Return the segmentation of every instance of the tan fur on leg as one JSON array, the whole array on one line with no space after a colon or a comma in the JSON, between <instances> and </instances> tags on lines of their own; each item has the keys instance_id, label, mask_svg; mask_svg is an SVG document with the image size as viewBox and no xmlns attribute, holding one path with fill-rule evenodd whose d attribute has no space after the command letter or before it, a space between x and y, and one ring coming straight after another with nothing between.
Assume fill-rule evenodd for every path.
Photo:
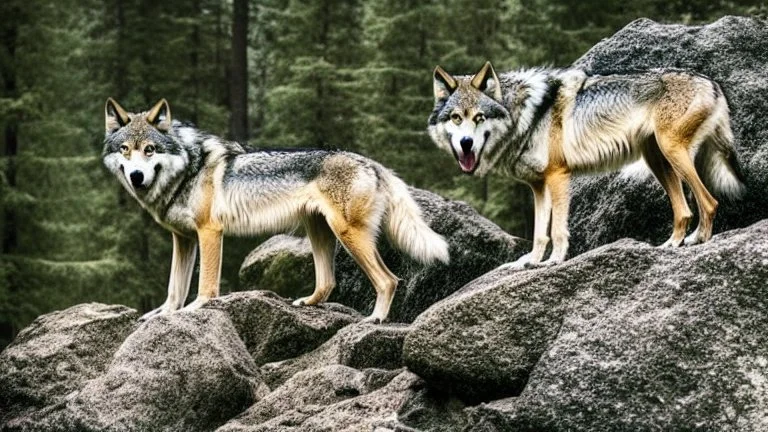
<instances>
[{"instance_id":1,"label":"tan fur on leg","mask_svg":"<svg viewBox=\"0 0 768 432\"><path fill-rule=\"evenodd\" d=\"M223 238L222 231L209 228L198 229L198 238L200 249L200 269L198 291L198 296L195 300L183 309L189 311L197 309L207 303L212 298L219 296L219 289L221 269Z\"/></svg>"},{"instance_id":2,"label":"tan fur on leg","mask_svg":"<svg viewBox=\"0 0 768 432\"><path fill-rule=\"evenodd\" d=\"M718 203L708 191L701 181L696 171L693 163L687 151L680 149L681 145L667 144L670 148L666 148L662 147L662 150L675 171L690 187L696 200L699 216L699 223L697 229L697 237L693 243L698 243L708 241L712 234L712 225ZM662 138L662 141L666 139L672 144L674 140L667 138Z\"/></svg>"},{"instance_id":3,"label":"tan fur on leg","mask_svg":"<svg viewBox=\"0 0 768 432\"><path fill-rule=\"evenodd\" d=\"M661 247L676 247L681 245L685 236L692 214L684 195L681 180L672 167L662 154L655 139L656 138L652 138L643 150L643 156L647 164L668 195L671 203L673 214L673 232L671 236Z\"/></svg>"},{"instance_id":4,"label":"tan fur on leg","mask_svg":"<svg viewBox=\"0 0 768 432\"><path fill-rule=\"evenodd\" d=\"M552 224L551 228L552 248L552 254L545 264L556 264L564 261L568 252L569 242L568 220L570 199L570 194L569 187L571 174L563 169L550 174L546 179L547 188L551 197L552 205Z\"/></svg>"},{"instance_id":5,"label":"tan fur on leg","mask_svg":"<svg viewBox=\"0 0 768 432\"><path fill-rule=\"evenodd\" d=\"M718 203L707 190L696 171L690 152L699 142L701 138L698 133L703 124L712 114L714 107L708 100L696 97L691 89L686 92L681 92L679 97L675 99L666 99L657 107L654 117L656 128L656 139L661 152L678 176L689 185L696 200L699 216L699 223L695 233L695 238L691 239L690 243L698 243L708 241L712 234L712 224ZM673 87L682 86L679 80L668 79L665 83L668 90Z\"/></svg>"},{"instance_id":6,"label":"tan fur on leg","mask_svg":"<svg viewBox=\"0 0 768 432\"><path fill-rule=\"evenodd\" d=\"M372 314L363 321L370 322L382 322L387 318L391 303L397 286L398 280L383 263L376 249L375 238L367 231L351 225L337 219L330 222L331 227L346 249L362 269L371 282L377 294L376 303Z\"/></svg>"}]
</instances>

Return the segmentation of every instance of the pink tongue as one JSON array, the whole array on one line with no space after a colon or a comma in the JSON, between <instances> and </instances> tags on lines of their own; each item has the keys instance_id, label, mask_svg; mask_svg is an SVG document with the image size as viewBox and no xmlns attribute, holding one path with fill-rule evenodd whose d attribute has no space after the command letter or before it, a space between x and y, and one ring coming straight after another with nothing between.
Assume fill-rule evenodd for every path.
<instances>
[{"instance_id":1,"label":"pink tongue","mask_svg":"<svg viewBox=\"0 0 768 432\"><path fill-rule=\"evenodd\" d=\"M469 152L469 153L464 155L459 158L459 163L463 171L467 172L472 171L475 165L475 156L473 152Z\"/></svg>"}]
</instances>

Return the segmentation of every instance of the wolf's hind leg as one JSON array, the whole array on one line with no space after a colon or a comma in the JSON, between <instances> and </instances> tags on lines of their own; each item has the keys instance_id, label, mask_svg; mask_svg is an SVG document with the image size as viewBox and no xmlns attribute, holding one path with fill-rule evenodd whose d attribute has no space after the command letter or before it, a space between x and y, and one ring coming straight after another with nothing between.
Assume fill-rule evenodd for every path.
<instances>
[{"instance_id":1,"label":"wolf's hind leg","mask_svg":"<svg viewBox=\"0 0 768 432\"><path fill-rule=\"evenodd\" d=\"M398 279L384 264L376 249L375 237L368 229L356 227L345 222L337 223L331 224L339 239L350 254L362 269L371 282L377 295L374 311L363 321L377 323L382 322L386 319L398 284Z\"/></svg>"},{"instance_id":2,"label":"wolf's hind leg","mask_svg":"<svg viewBox=\"0 0 768 432\"><path fill-rule=\"evenodd\" d=\"M313 255L315 275L315 288L313 294L309 296L300 298L293 302L293 306L314 305L326 301L330 295L335 286L334 263L334 254L336 242L336 238L322 215L314 214L305 219L304 223L308 237L310 241Z\"/></svg>"},{"instance_id":3,"label":"wolf's hind leg","mask_svg":"<svg viewBox=\"0 0 768 432\"><path fill-rule=\"evenodd\" d=\"M661 151L674 170L690 187L696 200L699 217L698 226L694 232L696 237L691 239L686 243L691 244L701 243L709 240L712 234L712 226L718 203L705 187L698 175L688 150L689 145L680 137L676 137L672 134L664 134L657 137Z\"/></svg>"},{"instance_id":4,"label":"wolf's hind leg","mask_svg":"<svg viewBox=\"0 0 768 432\"><path fill-rule=\"evenodd\" d=\"M677 247L681 245L685 236L692 214L690 209L684 196L681 179L661 152L655 137L651 137L646 145L643 149L643 157L654 175L662 186L669 198L671 203L673 215L673 232L670 238L663 244L659 247Z\"/></svg>"},{"instance_id":5,"label":"wolf's hind leg","mask_svg":"<svg viewBox=\"0 0 768 432\"><path fill-rule=\"evenodd\" d=\"M160 307L143 315L140 319L145 320L152 317L175 311L182 307L187 296L195 263L196 251L196 243L195 239L181 236L173 233L173 252L170 276L168 286L168 295L164 304Z\"/></svg>"}]
</instances>

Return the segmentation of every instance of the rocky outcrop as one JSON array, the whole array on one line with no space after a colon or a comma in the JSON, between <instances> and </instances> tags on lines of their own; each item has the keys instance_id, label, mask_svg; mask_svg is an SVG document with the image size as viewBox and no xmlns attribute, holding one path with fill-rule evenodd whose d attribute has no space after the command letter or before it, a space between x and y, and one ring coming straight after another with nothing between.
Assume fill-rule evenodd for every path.
<instances>
[{"instance_id":1,"label":"rocky outcrop","mask_svg":"<svg viewBox=\"0 0 768 432\"><path fill-rule=\"evenodd\" d=\"M738 202L721 201L715 221L715 232L747 226L768 216L768 134L768 70L768 50L765 46L768 29L765 20L741 17L725 17L707 26L662 25L646 19L635 21L611 37L599 43L575 63L591 74L625 73L652 68L683 68L709 76L720 84L729 103L734 135L740 161L746 178L747 195ZM570 222L572 256L625 237L661 244L670 236L672 228L671 205L662 188L651 175L640 180L612 174L576 178L572 186L573 198Z\"/></svg>"},{"instance_id":2,"label":"rocky outcrop","mask_svg":"<svg viewBox=\"0 0 768 432\"><path fill-rule=\"evenodd\" d=\"M135 310L122 306L113 306L95 303L77 305L63 312L55 312L39 317L19 334L13 343L4 350L0 358L0 423L22 413L59 402L67 395L81 387L86 381L103 373L120 344L135 328L138 314Z\"/></svg>"},{"instance_id":3,"label":"rocky outcrop","mask_svg":"<svg viewBox=\"0 0 768 432\"><path fill-rule=\"evenodd\" d=\"M3 403L1 429L12 431L113 431L150 430L209 431L225 423L270 392L256 364L296 357L319 346L344 326L361 318L355 311L340 305L327 304L320 307L295 308L272 293L242 292L214 300L206 309L157 317L139 325L137 312L121 306L86 304L40 317L0 354L0 399Z\"/></svg>"},{"instance_id":4,"label":"rocky outcrop","mask_svg":"<svg viewBox=\"0 0 768 432\"><path fill-rule=\"evenodd\" d=\"M410 329L406 325L390 324L359 324L348 326L340 330L328 341L313 351L295 358L263 365L262 369L266 381L270 387L275 388L300 371L325 365L340 364L359 369L372 368L396 369L402 367L401 353L404 340Z\"/></svg>"},{"instance_id":5,"label":"rocky outcrop","mask_svg":"<svg viewBox=\"0 0 768 432\"><path fill-rule=\"evenodd\" d=\"M88 381L57 404L51 405L29 415L12 420L6 426L6 430L87 431L173 430L207 431L225 422L265 395L269 389L263 384L256 366L226 315L222 311L204 310L193 313L180 313L155 318L143 324L123 341L104 373Z\"/></svg>"},{"instance_id":6,"label":"rocky outcrop","mask_svg":"<svg viewBox=\"0 0 768 432\"><path fill-rule=\"evenodd\" d=\"M434 387L447 390L472 402L510 397L471 409L472 423L490 430L685 430L701 427L707 430L764 430L768 419L768 263L768 220L753 226L720 234L704 245L673 250L656 248L633 240L623 240L589 252L556 267L523 272L495 271L469 284L459 292L429 309L414 322L404 344L404 364Z\"/></svg>"},{"instance_id":7,"label":"rocky outcrop","mask_svg":"<svg viewBox=\"0 0 768 432\"><path fill-rule=\"evenodd\" d=\"M449 265L437 264L425 266L413 260L405 254L391 247L382 234L378 247L381 255L388 268L401 279L389 315L389 322L409 322L435 302L451 294L473 279L505 263L516 259L530 248L529 242L511 236L480 215L466 203L448 200L427 191L411 188L410 192L423 211L424 217L433 230L444 236L448 242L453 263ZM337 248L335 261L337 286L329 300L353 307L365 315L372 311L375 300L374 289L360 268L343 248ZM295 269L303 268L301 262L311 264L312 259L307 244L286 236L279 237L256 249L250 256L265 257L249 267L244 265L241 274L248 274L249 278L243 282L256 284L261 272L268 278L274 278L265 274L271 266ZM313 281L313 273L301 273L304 278Z\"/></svg>"},{"instance_id":8,"label":"rocky outcrop","mask_svg":"<svg viewBox=\"0 0 768 432\"><path fill-rule=\"evenodd\" d=\"M246 286L250 290L269 290L287 298L297 298L310 295L314 288L314 272L311 249L309 241L306 237L297 237L289 235L277 235L268 239L250 253L245 259L241 266L239 277L241 286Z\"/></svg>"},{"instance_id":9,"label":"rocky outcrop","mask_svg":"<svg viewBox=\"0 0 768 432\"><path fill-rule=\"evenodd\" d=\"M249 292L238 292L212 300L206 307L222 310L226 312L253 359L259 364L291 358L312 350L334 335L338 330L348 324L358 321L361 317L357 312L350 308L339 304L329 303L311 307L294 307L288 301L269 291L251 291Z\"/></svg>"},{"instance_id":10,"label":"rocky outcrop","mask_svg":"<svg viewBox=\"0 0 768 432\"><path fill-rule=\"evenodd\" d=\"M42 316L0 355L0 377L3 408L2 431L121 431L150 430L183 431L253 431L404 430L458 431L463 423L462 402L433 394L422 379L402 368L400 358L407 325L353 324L360 317L340 305L295 308L270 293L238 293L220 298L202 310L159 316L139 325L137 312L123 307L88 304ZM258 326L260 313L267 326L257 335L269 343L248 345L242 340L258 336L243 329L246 321ZM92 362L91 369L69 374L68 365L78 360ZM286 356L294 357L259 367L257 362ZM75 343L83 358L67 354ZM296 341L305 341L305 349L295 345ZM289 348L277 349L282 340ZM273 377L267 385L265 375ZM94 355L103 347L103 355ZM342 325L351 323L335 334Z\"/></svg>"},{"instance_id":11,"label":"rocky outcrop","mask_svg":"<svg viewBox=\"0 0 768 432\"><path fill-rule=\"evenodd\" d=\"M252 407L241 416L220 428L216 432L300 432L341 431L353 432L362 431L427 430L451 432L461 430L462 420L451 417L457 413L456 401L439 402L428 396L424 380L405 370L389 371L377 369L367 369L360 371L339 364L297 374L277 390ZM412 427L404 426L401 420L408 421Z\"/></svg>"}]
</instances>

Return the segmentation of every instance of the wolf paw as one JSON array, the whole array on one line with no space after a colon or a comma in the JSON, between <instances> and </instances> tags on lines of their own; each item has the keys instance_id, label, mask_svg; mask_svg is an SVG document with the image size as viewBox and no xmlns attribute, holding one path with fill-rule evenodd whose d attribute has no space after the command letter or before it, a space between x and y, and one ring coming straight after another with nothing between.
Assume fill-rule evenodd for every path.
<instances>
[{"instance_id":1,"label":"wolf paw","mask_svg":"<svg viewBox=\"0 0 768 432\"><path fill-rule=\"evenodd\" d=\"M525 269L532 269L550 267L560 264L564 261L560 259L549 259L544 261L536 263L526 263L525 265Z\"/></svg>"},{"instance_id":2,"label":"wolf paw","mask_svg":"<svg viewBox=\"0 0 768 432\"><path fill-rule=\"evenodd\" d=\"M207 303L210 299L206 297L198 296L193 302L181 309L181 311L185 312L189 312L194 311L199 309Z\"/></svg>"},{"instance_id":3,"label":"wolf paw","mask_svg":"<svg viewBox=\"0 0 768 432\"><path fill-rule=\"evenodd\" d=\"M705 241L700 234L698 228L695 231L685 238L683 243L687 246L699 244L704 243Z\"/></svg>"},{"instance_id":4,"label":"wolf paw","mask_svg":"<svg viewBox=\"0 0 768 432\"><path fill-rule=\"evenodd\" d=\"M525 269L528 264L529 266L529 263L525 263L509 262L511 263L507 263L503 264L496 268L496 270L521 270Z\"/></svg>"},{"instance_id":5,"label":"wolf paw","mask_svg":"<svg viewBox=\"0 0 768 432\"><path fill-rule=\"evenodd\" d=\"M657 247L662 248L676 248L681 246L683 242L682 239L676 239L671 237L670 239L669 239L664 243Z\"/></svg>"},{"instance_id":6,"label":"wolf paw","mask_svg":"<svg viewBox=\"0 0 768 432\"><path fill-rule=\"evenodd\" d=\"M380 317L371 315L371 316L365 318L360 321L361 323L380 324L384 321Z\"/></svg>"},{"instance_id":7,"label":"wolf paw","mask_svg":"<svg viewBox=\"0 0 768 432\"><path fill-rule=\"evenodd\" d=\"M531 257L531 253L522 256L515 261L503 264L495 270L523 270L529 268Z\"/></svg>"},{"instance_id":8,"label":"wolf paw","mask_svg":"<svg viewBox=\"0 0 768 432\"><path fill-rule=\"evenodd\" d=\"M168 313L165 309L165 308L161 306L161 307L155 309L151 311L146 313L139 318L139 321L142 322L147 321L151 319Z\"/></svg>"},{"instance_id":9,"label":"wolf paw","mask_svg":"<svg viewBox=\"0 0 768 432\"><path fill-rule=\"evenodd\" d=\"M315 305L318 302L313 302L310 295L309 297L304 297L297 299L292 302L292 305L298 307Z\"/></svg>"}]
</instances>

